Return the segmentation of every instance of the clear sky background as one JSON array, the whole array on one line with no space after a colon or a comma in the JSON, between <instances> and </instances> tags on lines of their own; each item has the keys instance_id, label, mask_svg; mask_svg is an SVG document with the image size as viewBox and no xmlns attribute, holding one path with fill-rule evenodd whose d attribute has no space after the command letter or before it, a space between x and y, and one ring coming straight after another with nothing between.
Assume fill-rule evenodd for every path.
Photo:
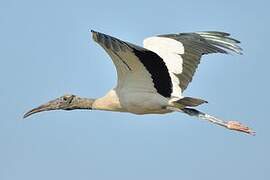
<instances>
[{"instance_id":1,"label":"clear sky background","mask_svg":"<svg viewBox=\"0 0 270 180\"><path fill-rule=\"evenodd\" d=\"M270 143L269 94L270 90L269 81L270 76L269 41L270 23L269 0L248 1L240 0L213 1L209 0L200 1L188 0L161 1L153 0L120 1L62 0L57 1L53 0L40 1L32 0L0 0L0 7L0 113L0 180L7 180L109 180L151 180L177 180L181 179L190 180L200 179L215 180L241 179L250 180L270 180ZM210 104L202 105L199 109L222 118L238 120L257 130L257 135L254 137L224 129L180 113L139 116L126 113L118 113L95 111L59 111L38 114L23 120L23 113L32 108L66 93L71 93L85 97L100 97L116 84L116 74L112 62L102 48L91 40L90 28L141 45L144 38L156 34L213 30L229 32L237 39L241 40L245 55L210 55L204 57L196 74L185 95L199 97L208 100Z\"/></svg>"}]
</instances>

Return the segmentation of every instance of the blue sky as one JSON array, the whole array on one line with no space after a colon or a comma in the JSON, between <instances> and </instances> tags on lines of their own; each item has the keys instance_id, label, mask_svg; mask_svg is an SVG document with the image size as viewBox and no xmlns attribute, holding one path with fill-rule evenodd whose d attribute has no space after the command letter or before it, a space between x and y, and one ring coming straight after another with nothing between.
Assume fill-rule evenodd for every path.
<instances>
[{"instance_id":1,"label":"blue sky","mask_svg":"<svg viewBox=\"0 0 270 180\"><path fill-rule=\"evenodd\" d=\"M87 0L67 1L1 0L0 5L0 83L0 107L1 111L0 130L0 180L46 180L51 179L80 180L93 179L98 180L113 179L117 180L180 179L190 180L199 179L246 179L270 179L270 134L269 130L270 122L268 115L270 86L269 85L269 70L270 63L268 54L270 37L269 8L269 0L246 1L242 0L236 1L229 0L223 1L157 1L151 0L123 1L95 1ZM239 120L255 129L258 134L254 137L230 131L179 113L164 115L154 115L138 116L126 113L118 113L95 111L50 112L37 114L23 121L22 117L23 113L33 107L66 93L71 93L86 97L100 97L116 84L116 73L108 55L91 39L90 29L97 30L140 45L145 37L157 34L211 30L230 32L234 38L241 40L245 55L210 55L204 57L191 84L184 94L188 96L200 97L209 101L208 105L203 105L198 109L222 118Z\"/></svg>"}]
</instances>

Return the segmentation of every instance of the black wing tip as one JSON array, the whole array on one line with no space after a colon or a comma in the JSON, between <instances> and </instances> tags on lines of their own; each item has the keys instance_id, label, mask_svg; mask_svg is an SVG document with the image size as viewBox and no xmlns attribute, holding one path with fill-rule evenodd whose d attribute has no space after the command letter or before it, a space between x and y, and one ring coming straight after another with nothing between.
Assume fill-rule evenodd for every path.
<instances>
[{"instance_id":1,"label":"black wing tip","mask_svg":"<svg viewBox=\"0 0 270 180\"><path fill-rule=\"evenodd\" d=\"M215 31L202 31L200 32L196 32L196 34L198 34L202 37L210 44L214 46L219 49L219 52L222 53L230 54L230 52L233 52L237 54L242 55L243 53L242 54L243 49L239 46L240 41L235 39L231 37L229 33L225 32Z\"/></svg>"},{"instance_id":2,"label":"black wing tip","mask_svg":"<svg viewBox=\"0 0 270 180\"><path fill-rule=\"evenodd\" d=\"M100 33L92 29L89 31L91 32L93 36L98 34Z\"/></svg>"},{"instance_id":3,"label":"black wing tip","mask_svg":"<svg viewBox=\"0 0 270 180\"><path fill-rule=\"evenodd\" d=\"M227 32L221 31L199 31L194 33L209 35L212 35L224 37L230 36L231 34Z\"/></svg>"},{"instance_id":4,"label":"black wing tip","mask_svg":"<svg viewBox=\"0 0 270 180\"><path fill-rule=\"evenodd\" d=\"M101 42L99 41L101 40L103 36L108 36L104 34L99 32L92 29L89 31L91 31L93 40L97 42Z\"/></svg>"},{"instance_id":5,"label":"black wing tip","mask_svg":"<svg viewBox=\"0 0 270 180\"><path fill-rule=\"evenodd\" d=\"M92 33L96 33L98 32L92 29L89 31Z\"/></svg>"},{"instance_id":6,"label":"black wing tip","mask_svg":"<svg viewBox=\"0 0 270 180\"><path fill-rule=\"evenodd\" d=\"M94 35L95 35L104 34L102 33L101 33L92 29L90 31L94 37Z\"/></svg>"},{"instance_id":7,"label":"black wing tip","mask_svg":"<svg viewBox=\"0 0 270 180\"><path fill-rule=\"evenodd\" d=\"M109 35L107 35L103 33L96 31L92 29L90 30L93 36L104 36L109 37ZM110 36L110 37L111 37L112 36Z\"/></svg>"}]
</instances>

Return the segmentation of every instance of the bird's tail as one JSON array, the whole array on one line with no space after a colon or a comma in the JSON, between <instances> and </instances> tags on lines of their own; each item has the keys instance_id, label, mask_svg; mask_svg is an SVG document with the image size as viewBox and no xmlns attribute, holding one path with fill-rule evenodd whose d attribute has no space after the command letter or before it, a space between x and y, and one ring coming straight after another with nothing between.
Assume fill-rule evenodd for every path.
<instances>
[{"instance_id":1,"label":"bird's tail","mask_svg":"<svg viewBox=\"0 0 270 180\"><path fill-rule=\"evenodd\" d=\"M193 107L198 106L204 103L208 103L207 101L202 99L190 97L185 97L176 101L173 101L174 106L179 108L181 109L185 107Z\"/></svg>"},{"instance_id":2,"label":"bird's tail","mask_svg":"<svg viewBox=\"0 0 270 180\"><path fill-rule=\"evenodd\" d=\"M242 49L238 44L241 42L233 38L229 37L230 35L229 33L214 31L205 31L203 32L195 32L202 37L206 40L206 42L214 46L222 49L223 51L224 49L223 53L227 53L230 51L232 51L238 54L242 54Z\"/></svg>"}]
</instances>

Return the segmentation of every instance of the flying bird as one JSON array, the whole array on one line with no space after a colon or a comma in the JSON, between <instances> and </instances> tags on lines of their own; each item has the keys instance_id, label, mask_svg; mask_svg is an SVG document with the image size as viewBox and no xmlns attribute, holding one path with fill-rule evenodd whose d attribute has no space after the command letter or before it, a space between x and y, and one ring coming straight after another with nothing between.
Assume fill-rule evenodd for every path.
<instances>
[{"instance_id":1,"label":"flying bird","mask_svg":"<svg viewBox=\"0 0 270 180\"><path fill-rule=\"evenodd\" d=\"M253 130L237 121L226 121L197 110L195 107L208 102L200 98L188 97L183 96L183 92L192 80L192 78L200 62L201 57L206 54L219 53L227 54L231 52L242 54L242 49L238 44L241 42L230 37L230 34L224 32L210 31L159 35L147 38L143 42L143 47L136 45L102 33L91 30L92 34L93 40L99 44L108 54L112 60L116 68L118 78L117 85L104 96L96 99L90 98L84 98L71 94L67 94L31 110L24 114L24 118L38 112L54 110L72 110L76 109L99 110L125 112L142 115L143 114L161 114L175 112L181 112L185 114L203 119L231 130L234 130L250 134L254 134Z\"/></svg>"}]
</instances>

